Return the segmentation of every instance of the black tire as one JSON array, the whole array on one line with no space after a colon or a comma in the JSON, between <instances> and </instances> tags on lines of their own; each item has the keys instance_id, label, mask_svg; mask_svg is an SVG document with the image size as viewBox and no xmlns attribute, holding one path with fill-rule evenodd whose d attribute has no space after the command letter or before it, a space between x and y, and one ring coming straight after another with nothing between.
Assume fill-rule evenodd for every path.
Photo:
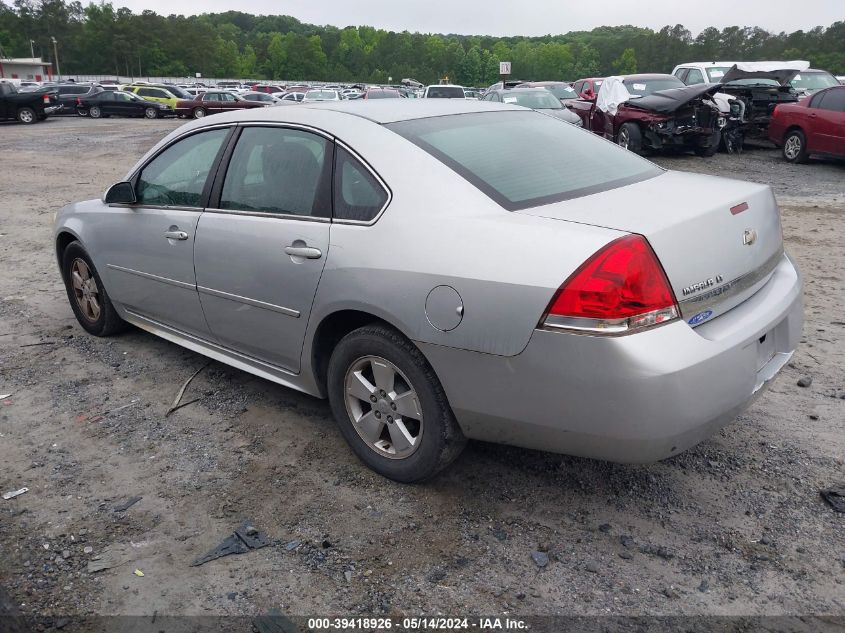
<instances>
[{"instance_id":1,"label":"black tire","mask_svg":"<svg viewBox=\"0 0 845 633\"><path fill-rule=\"evenodd\" d=\"M79 241L73 241L66 248L62 255L62 271L69 301L76 317L81 326L90 334L101 337L109 336L125 330L129 325L117 314L99 275L89 256ZM80 301L77 297L71 278L71 272L77 260L81 260L88 267L91 276L95 282L100 309L99 314L96 318L92 318L84 312Z\"/></svg>"},{"instance_id":2,"label":"black tire","mask_svg":"<svg viewBox=\"0 0 845 633\"><path fill-rule=\"evenodd\" d=\"M636 123L626 122L619 129L616 140L617 144L635 153L642 154L642 133L640 128Z\"/></svg>"},{"instance_id":3,"label":"black tire","mask_svg":"<svg viewBox=\"0 0 845 633\"><path fill-rule=\"evenodd\" d=\"M721 135L720 131L716 130L710 137L710 142L707 146L697 145L694 149L694 151L697 156L704 157L711 157L715 155L720 145Z\"/></svg>"},{"instance_id":4,"label":"black tire","mask_svg":"<svg viewBox=\"0 0 845 633\"><path fill-rule=\"evenodd\" d=\"M800 164L807 162L808 158L806 139L805 134L799 129L793 129L786 133L783 140L782 152L783 158L789 162Z\"/></svg>"},{"instance_id":5,"label":"black tire","mask_svg":"<svg viewBox=\"0 0 845 633\"><path fill-rule=\"evenodd\" d=\"M98 106L91 106L88 111L88 116L93 119L102 118L102 109Z\"/></svg>"},{"instance_id":6,"label":"black tire","mask_svg":"<svg viewBox=\"0 0 845 633\"><path fill-rule=\"evenodd\" d=\"M193 110L192 114L194 119L201 118L207 115L205 109L201 107L198 107Z\"/></svg>"},{"instance_id":7,"label":"black tire","mask_svg":"<svg viewBox=\"0 0 845 633\"><path fill-rule=\"evenodd\" d=\"M404 483L420 482L432 477L450 464L463 451L466 441L456 421L440 382L420 351L402 335L390 327L375 324L362 327L345 336L334 349L328 367L327 390L334 417L342 434L358 457L372 470L390 479ZM347 372L356 362L367 356L376 356L387 360L398 368L407 377L417 394L423 418L423 423L419 447L406 458L397 459L382 456L362 439L356 430L347 410L345 381Z\"/></svg>"},{"instance_id":8,"label":"black tire","mask_svg":"<svg viewBox=\"0 0 845 633\"><path fill-rule=\"evenodd\" d=\"M17 119L22 123L28 124L32 124L38 121L38 117L37 116L35 110L29 107L21 107L17 112Z\"/></svg>"}]
</instances>

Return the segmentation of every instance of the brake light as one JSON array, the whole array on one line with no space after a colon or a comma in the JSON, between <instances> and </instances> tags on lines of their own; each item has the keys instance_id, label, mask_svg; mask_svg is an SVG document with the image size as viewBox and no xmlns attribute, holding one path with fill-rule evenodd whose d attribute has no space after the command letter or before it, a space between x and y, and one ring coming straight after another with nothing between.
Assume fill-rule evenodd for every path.
<instances>
[{"instance_id":1,"label":"brake light","mask_svg":"<svg viewBox=\"0 0 845 633\"><path fill-rule=\"evenodd\" d=\"M82 98L78 97L76 99L76 105L78 106L82 105L81 99Z\"/></svg>"},{"instance_id":2,"label":"brake light","mask_svg":"<svg viewBox=\"0 0 845 633\"><path fill-rule=\"evenodd\" d=\"M50 102L50 96L45 94L43 97L43 103L45 104L49 104Z\"/></svg>"},{"instance_id":3,"label":"brake light","mask_svg":"<svg viewBox=\"0 0 845 633\"><path fill-rule=\"evenodd\" d=\"M540 324L544 328L586 332L596 334L625 334L664 323L679 318L679 307L663 268L644 236L634 234L617 239L596 252L567 279L554 295Z\"/></svg>"}]
</instances>

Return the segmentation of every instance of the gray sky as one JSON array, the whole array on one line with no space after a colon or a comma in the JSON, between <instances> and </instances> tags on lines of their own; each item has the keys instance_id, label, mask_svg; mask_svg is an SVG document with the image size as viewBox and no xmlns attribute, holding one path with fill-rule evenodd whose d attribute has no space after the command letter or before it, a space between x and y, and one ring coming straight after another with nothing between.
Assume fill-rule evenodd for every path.
<instances>
[{"instance_id":1,"label":"gray sky","mask_svg":"<svg viewBox=\"0 0 845 633\"><path fill-rule=\"evenodd\" d=\"M137 12L148 8L162 14L220 12L234 9L255 14L286 14L308 23L347 26L369 25L389 30L486 35L532 35L557 34L575 30L588 30L596 26L630 24L657 29L667 24L684 24L695 35L708 26L759 26L774 32L811 28L817 25L828 26L836 21L845 20L845 0L802 0L798 3L781 0L707 0L696 2L688 0L489 0L240 0L236 4L229 0L185 0L175 3L170 0L113 0L114 6L126 6Z\"/></svg>"}]
</instances>

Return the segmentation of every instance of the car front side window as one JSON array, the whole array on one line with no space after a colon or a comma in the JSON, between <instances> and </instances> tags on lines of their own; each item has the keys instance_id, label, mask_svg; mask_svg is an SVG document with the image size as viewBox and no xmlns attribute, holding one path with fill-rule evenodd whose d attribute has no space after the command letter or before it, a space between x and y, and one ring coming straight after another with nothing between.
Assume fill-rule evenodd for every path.
<instances>
[{"instance_id":1,"label":"car front side window","mask_svg":"<svg viewBox=\"0 0 845 633\"><path fill-rule=\"evenodd\" d=\"M201 207L202 194L211 168L229 132L227 127L194 134L171 145L145 166L139 176L137 184L137 200L139 205Z\"/></svg>"},{"instance_id":2,"label":"car front side window","mask_svg":"<svg viewBox=\"0 0 845 633\"><path fill-rule=\"evenodd\" d=\"M330 213L331 144L323 137L302 130L283 128L250 127L243 130L231 158L224 181L219 205L221 209L293 215L327 217Z\"/></svg>"}]
</instances>

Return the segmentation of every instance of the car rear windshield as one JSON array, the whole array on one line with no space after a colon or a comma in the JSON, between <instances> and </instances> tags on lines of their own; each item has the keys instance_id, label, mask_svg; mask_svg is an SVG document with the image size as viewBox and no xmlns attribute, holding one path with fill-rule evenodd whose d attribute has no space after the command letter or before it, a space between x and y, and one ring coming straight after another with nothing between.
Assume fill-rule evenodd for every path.
<instances>
[{"instance_id":1,"label":"car rear windshield","mask_svg":"<svg viewBox=\"0 0 845 633\"><path fill-rule=\"evenodd\" d=\"M465 98L464 92L461 87L453 86L433 86L428 89L427 98Z\"/></svg>"},{"instance_id":2,"label":"car rear windshield","mask_svg":"<svg viewBox=\"0 0 845 633\"><path fill-rule=\"evenodd\" d=\"M561 100L570 99L577 99L578 95L573 88L565 84L554 84L545 86L545 89L552 93L556 97Z\"/></svg>"},{"instance_id":3,"label":"car rear windshield","mask_svg":"<svg viewBox=\"0 0 845 633\"><path fill-rule=\"evenodd\" d=\"M523 92L515 91L502 94L502 102L510 104L514 104L534 109L562 109L563 107L560 101L552 94L548 90L539 89L528 92Z\"/></svg>"},{"instance_id":4,"label":"car rear windshield","mask_svg":"<svg viewBox=\"0 0 845 633\"><path fill-rule=\"evenodd\" d=\"M474 113L419 119L393 123L386 126L441 161L506 209L513 211L575 198L616 188L662 174L661 169L632 153L563 121L535 112L505 111Z\"/></svg>"}]
</instances>

